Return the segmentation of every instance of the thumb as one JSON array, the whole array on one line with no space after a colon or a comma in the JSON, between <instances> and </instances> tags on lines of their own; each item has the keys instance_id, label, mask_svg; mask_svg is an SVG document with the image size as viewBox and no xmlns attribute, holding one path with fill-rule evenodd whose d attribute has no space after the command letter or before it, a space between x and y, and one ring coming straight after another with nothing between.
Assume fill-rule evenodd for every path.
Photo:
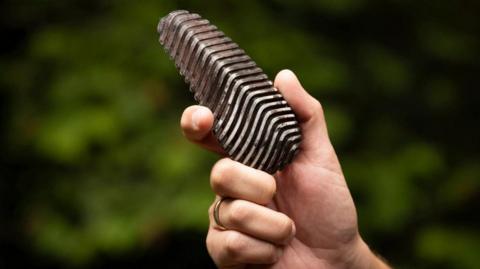
<instances>
[{"instance_id":1,"label":"thumb","mask_svg":"<svg viewBox=\"0 0 480 269\"><path fill-rule=\"evenodd\" d=\"M294 73L289 70L282 70L277 75L274 82L274 86L280 91L286 101L292 108L296 115L301 127L303 139L300 148L298 159L316 163L337 172L341 172L340 166L334 150L330 141L322 107L319 101L310 95L303 87Z\"/></svg>"}]
</instances>

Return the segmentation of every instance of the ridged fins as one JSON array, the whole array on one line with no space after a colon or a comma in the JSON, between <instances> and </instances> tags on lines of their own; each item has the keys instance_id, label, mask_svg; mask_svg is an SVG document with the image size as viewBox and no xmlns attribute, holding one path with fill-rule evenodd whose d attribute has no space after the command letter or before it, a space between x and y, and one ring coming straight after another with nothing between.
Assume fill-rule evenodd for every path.
<instances>
[{"instance_id":1,"label":"ridged fins","mask_svg":"<svg viewBox=\"0 0 480 269\"><path fill-rule=\"evenodd\" d=\"M170 13L161 19L158 25L159 40L190 88L197 102L211 109L214 114L214 121L213 132L219 143L232 159L272 174L282 169L293 160L299 149L302 137L299 125L294 113L282 96L273 86L272 82L268 78L256 64L239 46L226 36L207 20L203 19L200 15L183 10L178 10Z\"/></svg>"}]
</instances>

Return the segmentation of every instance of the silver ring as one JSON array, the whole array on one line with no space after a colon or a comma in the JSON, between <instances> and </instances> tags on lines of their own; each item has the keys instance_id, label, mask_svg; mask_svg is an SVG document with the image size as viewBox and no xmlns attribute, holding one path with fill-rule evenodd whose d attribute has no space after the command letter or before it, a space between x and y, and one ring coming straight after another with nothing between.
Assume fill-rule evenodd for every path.
<instances>
[{"instance_id":1,"label":"silver ring","mask_svg":"<svg viewBox=\"0 0 480 269\"><path fill-rule=\"evenodd\" d=\"M219 210L222 202L228 198L222 197L221 198L217 200L214 206L213 214L214 220L217 226L221 228L222 230L226 230L225 226L221 223L219 216Z\"/></svg>"}]
</instances>

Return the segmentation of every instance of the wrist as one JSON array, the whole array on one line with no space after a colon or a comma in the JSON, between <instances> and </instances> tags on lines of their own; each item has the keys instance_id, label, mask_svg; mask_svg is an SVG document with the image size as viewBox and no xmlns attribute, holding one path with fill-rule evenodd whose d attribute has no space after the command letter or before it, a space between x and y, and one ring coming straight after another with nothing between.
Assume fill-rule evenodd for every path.
<instances>
[{"instance_id":1,"label":"wrist","mask_svg":"<svg viewBox=\"0 0 480 269\"><path fill-rule=\"evenodd\" d=\"M353 269L388 269L391 268L385 264L381 259L374 254L368 246L363 240L359 233L352 243L352 245L346 253L344 260L344 268Z\"/></svg>"}]
</instances>

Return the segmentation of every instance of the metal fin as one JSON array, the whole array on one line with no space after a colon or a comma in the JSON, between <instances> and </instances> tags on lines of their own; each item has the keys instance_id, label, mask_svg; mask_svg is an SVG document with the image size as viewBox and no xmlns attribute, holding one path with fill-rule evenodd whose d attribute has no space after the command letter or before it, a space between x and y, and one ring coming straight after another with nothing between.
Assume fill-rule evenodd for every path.
<instances>
[{"instance_id":1,"label":"metal fin","mask_svg":"<svg viewBox=\"0 0 480 269\"><path fill-rule=\"evenodd\" d=\"M282 169L292 161L299 149L302 137L299 125L294 113L282 96L273 86L273 84L256 64L239 46L226 36L207 20L203 19L200 15L183 10L178 10L170 13L161 19L157 29L160 36L159 41L174 62L179 72L190 86L196 100L211 109L214 114L214 121L213 132L219 143L232 159L272 174Z\"/></svg>"}]
</instances>

